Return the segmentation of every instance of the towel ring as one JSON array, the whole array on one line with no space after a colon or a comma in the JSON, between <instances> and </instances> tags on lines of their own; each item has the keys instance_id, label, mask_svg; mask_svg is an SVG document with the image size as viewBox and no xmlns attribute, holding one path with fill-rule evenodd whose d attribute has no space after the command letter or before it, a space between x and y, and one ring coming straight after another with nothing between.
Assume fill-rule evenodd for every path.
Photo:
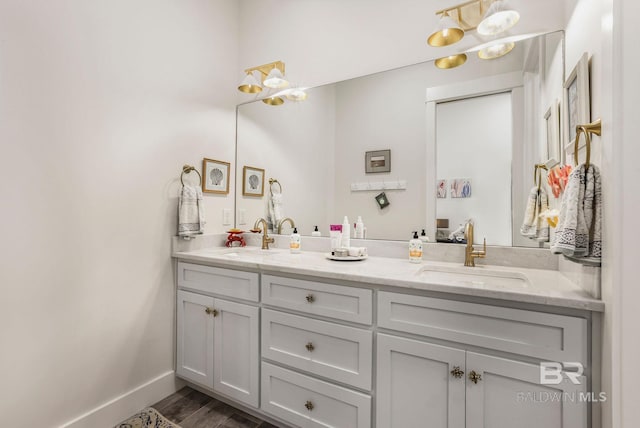
<instances>
[{"instance_id":1,"label":"towel ring","mask_svg":"<svg viewBox=\"0 0 640 428\"><path fill-rule=\"evenodd\" d=\"M273 187L272 189L273 184L277 184L279 188L279 193L282 193L282 187L278 180L273 178L269 178L270 189L270 193L273 197Z\"/></svg>"},{"instance_id":2,"label":"towel ring","mask_svg":"<svg viewBox=\"0 0 640 428\"><path fill-rule=\"evenodd\" d=\"M184 174L188 174L192 171L195 171L196 173L199 177L200 183L202 182L202 177L199 171L193 166L186 164L184 166L183 164L182 172L180 178L182 184L184 187L184 182L183 180Z\"/></svg>"},{"instance_id":3,"label":"towel ring","mask_svg":"<svg viewBox=\"0 0 640 428\"><path fill-rule=\"evenodd\" d=\"M585 136L586 146L586 158L585 167L588 168L590 164L591 139L590 134L601 136L601 121L602 120L598 119L591 123L584 125L580 125L576 126L576 136L574 146L574 162L577 167L578 163L579 140L581 135L583 132Z\"/></svg>"}]
</instances>

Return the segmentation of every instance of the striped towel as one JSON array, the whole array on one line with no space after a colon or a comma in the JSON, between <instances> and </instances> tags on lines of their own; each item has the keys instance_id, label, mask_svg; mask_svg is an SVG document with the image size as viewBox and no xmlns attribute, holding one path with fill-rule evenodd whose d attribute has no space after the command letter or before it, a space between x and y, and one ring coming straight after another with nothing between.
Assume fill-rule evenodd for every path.
<instances>
[{"instance_id":1,"label":"striped towel","mask_svg":"<svg viewBox=\"0 0 640 428\"><path fill-rule=\"evenodd\" d=\"M200 186L183 185L179 198L178 215L178 236L190 236L204 233L205 220L203 206L203 196Z\"/></svg>"},{"instance_id":2,"label":"striped towel","mask_svg":"<svg viewBox=\"0 0 640 428\"><path fill-rule=\"evenodd\" d=\"M549 226L546 220L539 215L549 209L548 200L548 196L545 190L541 188L533 187L527 200L527 204L523 221L520 231L522 236L541 242L547 242L549 239Z\"/></svg>"},{"instance_id":3,"label":"striped towel","mask_svg":"<svg viewBox=\"0 0 640 428\"><path fill-rule=\"evenodd\" d=\"M602 191L601 177L598 168L591 164L587 169L584 164L580 164L570 175L562 200L558 225L551 246L551 251L556 254L562 254L571 259L588 264L601 258Z\"/></svg>"}]
</instances>

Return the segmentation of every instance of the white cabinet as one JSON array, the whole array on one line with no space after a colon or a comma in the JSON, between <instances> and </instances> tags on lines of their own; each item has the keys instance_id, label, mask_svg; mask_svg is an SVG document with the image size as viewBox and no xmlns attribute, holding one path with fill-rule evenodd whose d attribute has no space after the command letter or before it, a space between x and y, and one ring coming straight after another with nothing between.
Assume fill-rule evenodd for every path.
<instances>
[{"instance_id":1,"label":"white cabinet","mask_svg":"<svg viewBox=\"0 0 640 428\"><path fill-rule=\"evenodd\" d=\"M560 385L540 385L540 366L467 351L466 367L468 372L475 371L480 377L476 384L466 377L466 428L516 428L585 428L587 423L586 378L582 376L577 379L578 385L566 377Z\"/></svg>"},{"instance_id":2,"label":"white cabinet","mask_svg":"<svg viewBox=\"0 0 640 428\"><path fill-rule=\"evenodd\" d=\"M259 308L182 290L178 290L177 331L177 375L252 406L258 407L259 401Z\"/></svg>"},{"instance_id":3,"label":"white cabinet","mask_svg":"<svg viewBox=\"0 0 640 428\"><path fill-rule=\"evenodd\" d=\"M465 428L465 412L464 408L465 390L465 382L464 373L455 378L451 373L456 367L463 373L465 365L465 351L458 349L378 333L377 352L377 406L376 411L377 427L402 428L418 427L441 428Z\"/></svg>"},{"instance_id":4,"label":"white cabinet","mask_svg":"<svg viewBox=\"0 0 640 428\"><path fill-rule=\"evenodd\" d=\"M378 386L377 401L377 426L392 427L424 427L427 420L429 428L514 428L583 428L587 427L586 378L579 377L576 385L565 375L561 385L541 385L539 365L486 355L409 339L378 334L377 367Z\"/></svg>"}]
</instances>

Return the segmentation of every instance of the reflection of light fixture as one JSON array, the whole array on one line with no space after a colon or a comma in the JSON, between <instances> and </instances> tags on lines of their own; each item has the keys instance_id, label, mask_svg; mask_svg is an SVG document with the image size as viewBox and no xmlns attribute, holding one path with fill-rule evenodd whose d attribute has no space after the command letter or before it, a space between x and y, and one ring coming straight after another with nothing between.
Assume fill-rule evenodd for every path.
<instances>
[{"instance_id":1,"label":"reflection of light fixture","mask_svg":"<svg viewBox=\"0 0 640 428\"><path fill-rule=\"evenodd\" d=\"M435 62L435 66L441 69L449 69L457 67L465 63L467 59L467 55L463 53L458 54L436 59Z\"/></svg>"},{"instance_id":2,"label":"reflection of light fixture","mask_svg":"<svg viewBox=\"0 0 640 428\"><path fill-rule=\"evenodd\" d=\"M520 16L518 12L509 7L506 1L502 0L495 0L490 6L483 20L478 25L477 30L480 35L494 35L502 33L511 28L519 21Z\"/></svg>"},{"instance_id":3,"label":"reflection of light fixture","mask_svg":"<svg viewBox=\"0 0 640 428\"><path fill-rule=\"evenodd\" d=\"M448 12L445 11L441 16L436 29L427 39L428 44L435 47L441 47L453 44L461 40L464 36L464 30L449 16Z\"/></svg>"},{"instance_id":4,"label":"reflection of light fixture","mask_svg":"<svg viewBox=\"0 0 640 428\"><path fill-rule=\"evenodd\" d=\"M261 92L264 87L277 89L289 86L289 82L285 78L285 64L281 61L276 61L271 63L249 68L244 70L246 74L240 85L238 86L238 90L242 92L254 94ZM287 92L271 93L261 100L266 104L271 105L280 105L284 103L284 96L293 101L302 101L306 99L306 92L302 89L296 88ZM255 72L259 73L262 86L258 81L255 76Z\"/></svg>"},{"instance_id":5,"label":"reflection of light fixture","mask_svg":"<svg viewBox=\"0 0 640 428\"><path fill-rule=\"evenodd\" d=\"M509 42L507 43L497 43L489 46L478 51L478 57L482 59L495 59L503 56L509 53L515 46L515 42Z\"/></svg>"}]
</instances>

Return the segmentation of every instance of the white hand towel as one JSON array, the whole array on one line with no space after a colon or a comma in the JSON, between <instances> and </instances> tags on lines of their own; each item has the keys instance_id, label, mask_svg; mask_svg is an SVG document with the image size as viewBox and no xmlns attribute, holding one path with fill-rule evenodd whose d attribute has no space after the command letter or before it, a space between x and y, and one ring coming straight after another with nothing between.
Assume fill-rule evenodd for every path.
<instances>
[{"instance_id":1,"label":"white hand towel","mask_svg":"<svg viewBox=\"0 0 640 428\"><path fill-rule=\"evenodd\" d=\"M582 258L597 259L601 258L602 189L600 173L596 166L591 165L587 168L581 163L570 175L562 200L558 225L551 247L553 253L562 254L573 259Z\"/></svg>"},{"instance_id":2,"label":"white hand towel","mask_svg":"<svg viewBox=\"0 0 640 428\"><path fill-rule=\"evenodd\" d=\"M545 219L540 217L540 214L548 209L548 196L546 192L542 187L539 191L537 187L533 187L530 192L528 199L522 226L520 231L522 236L541 242L547 242L549 239L549 226Z\"/></svg>"},{"instance_id":3,"label":"white hand towel","mask_svg":"<svg viewBox=\"0 0 640 428\"><path fill-rule=\"evenodd\" d=\"M187 236L203 234L205 225L203 203L203 195L200 187L188 185L184 185L179 196L178 219L178 236Z\"/></svg>"}]
</instances>

